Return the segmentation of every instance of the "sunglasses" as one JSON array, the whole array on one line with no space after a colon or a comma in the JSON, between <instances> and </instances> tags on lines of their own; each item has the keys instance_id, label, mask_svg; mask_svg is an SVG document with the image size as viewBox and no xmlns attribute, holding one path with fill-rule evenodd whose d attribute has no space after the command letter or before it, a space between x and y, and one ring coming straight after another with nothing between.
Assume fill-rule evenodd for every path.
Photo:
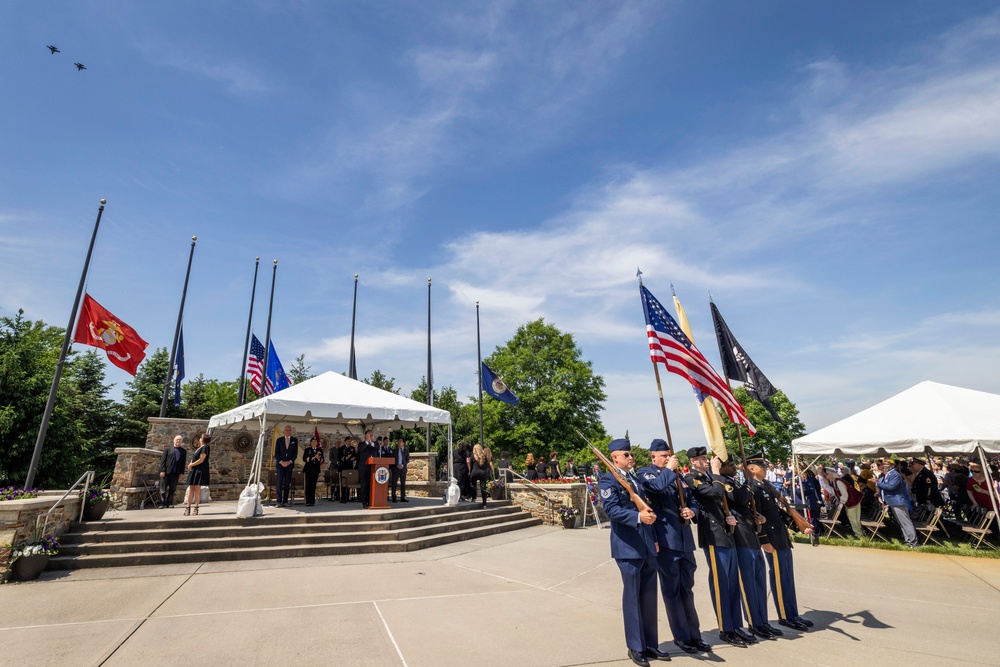
<instances>
[{"instance_id":1,"label":"sunglasses","mask_svg":"<svg viewBox=\"0 0 1000 667\"><path fill-rule=\"evenodd\" d=\"M630 458L632 458L634 457L633 453L629 452L621 452L623 456Z\"/></svg>"}]
</instances>

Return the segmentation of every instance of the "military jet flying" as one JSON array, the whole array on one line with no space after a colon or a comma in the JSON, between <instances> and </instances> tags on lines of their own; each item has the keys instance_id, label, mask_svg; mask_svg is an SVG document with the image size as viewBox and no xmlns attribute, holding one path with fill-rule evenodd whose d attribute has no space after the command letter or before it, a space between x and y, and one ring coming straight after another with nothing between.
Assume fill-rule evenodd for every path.
<instances>
[{"instance_id":1,"label":"military jet flying","mask_svg":"<svg viewBox=\"0 0 1000 667\"><path fill-rule=\"evenodd\" d=\"M47 46L50 50L53 55L60 52L60 51L56 46L52 45L47 45Z\"/></svg>"},{"instance_id":2,"label":"military jet flying","mask_svg":"<svg viewBox=\"0 0 1000 667\"><path fill-rule=\"evenodd\" d=\"M87 69L82 63L76 62L78 63L74 63L78 70L79 71L81 71Z\"/></svg>"}]
</instances>

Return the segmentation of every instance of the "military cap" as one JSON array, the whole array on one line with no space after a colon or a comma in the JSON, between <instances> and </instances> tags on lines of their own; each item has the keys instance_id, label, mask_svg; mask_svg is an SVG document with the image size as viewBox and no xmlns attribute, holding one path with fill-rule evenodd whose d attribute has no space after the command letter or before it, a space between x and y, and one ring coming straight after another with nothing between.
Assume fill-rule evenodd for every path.
<instances>
[{"instance_id":1,"label":"military cap","mask_svg":"<svg viewBox=\"0 0 1000 667\"><path fill-rule=\"evenodd\" d=\"M744 463L748 465L753 464L758 465L763 467L767 465L767 460L762 451L747 456L747 457Z\"/></svg>"},{"instance_id":2,"label":"military cap","mask_svg":"<svg viewBox=\"0 0 1000 667\"><path fill-rule=\"evenodd\" d=\"M608 446L609 452L620 451L631 451L631 447L630 442L627 438L619 438L611 441Z\"/></svg>"},{"instance_id":3,"label":"military cap","mask_svg":"<svg viewBox=\"0 0 1000 667\"><path fill-rule=\"evenodd\" d=\"M917 458L913 458L911 463L916 463L926 467L926 463L923 459Z\"/></svg>"},{"instance_id":4,"label":"military cap","mask_svg":"<svg viewBox=\"0 0 1000 667\"><path fill-rule=\"evenodd\" d=\"M650 442L649 449L650 452L663 451L669 451L670 449L669 445L662 439L655 439Z\"/></svg>"},{"instance_id":5,"label":"military cap","mask_svg":"<svg viewBox=\"0 0 1000 667\"><path fill-rule=\"evenodd\" d=\"M687 450L686 453L689 459L693 459L702 456L707 456L707 447L694 447Z\"/></svg>"}]
</instances>

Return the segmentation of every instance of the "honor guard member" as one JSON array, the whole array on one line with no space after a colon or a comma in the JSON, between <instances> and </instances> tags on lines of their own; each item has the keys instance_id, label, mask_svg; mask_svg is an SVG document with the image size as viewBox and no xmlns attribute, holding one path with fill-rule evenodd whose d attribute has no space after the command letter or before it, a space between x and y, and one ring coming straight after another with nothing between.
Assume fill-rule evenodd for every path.
<instances>
[{"instance_id":1,"label":"honor guard member","mask_svg":"<svg viewBox=\"0 0 1000 667\"><path fill-rule=\"evenodd\" d=\"M747 647L747 643L733 631L741 624L740 595L736 550L732 530L738 521L725 510L726 497L725 480L720 474L722 461L715 456L709 462L706 447L697 447L686 450L693 470L684 478L698 504L698 541L705 554L709 570L709 589L716 614L722 640L737 647Z\"/></svg>"},{"instance_id":2,"label":"honor guard member","mask_svg":"<svg viewBox=\"0 0 1000 667\"><path fill-rule=\"evenodd\" d=\"M783 633L775 629L768 631L767 612L766 566L758 537L758 527L765 519L755 511L755 504L752 500L752 491L748 484L739 481L735 464L731 459L722 464L721 473L726 481L727 500L730 511L737 519L734 534L741 590L746 620L752 634L745 633L737 622L735 632L749 644L757 643L756 637L768 640L774 640Z\"/></svg>"},{"instance_id":3,"label":"honor guard member","mask_svg":"<svg viewBox=\"0 0 1000 667\"><path fill-rule=\"evenodd\" d=\"M653 525L656 521L656 513L650 509L640 511L632 501L629 493L611 472L607 472L599 480L599 489L604 509L611 521L610 543L612 556L620 569L623 583L622 607L628 656L637 665L648 667L650 657L665 660L671 659L668 654L658 650L656 588L656 540ZM631 490L645 499L637 478L633 474L634 461L629 439L615 439L609 445L611 458L621 478L631 486Z\"/></svg>"},{"instance_id":4,"label":"honor guard member","mask_svg":"<svg viewBox=\"0 0 1000 667\"><path fill-rule=\"evenodd\" d=\"M762 452L748 456L747 465L752 477L751 481L758 510L765 518L761 541L770 572L770 583L772 594L779 617L779 624L798 630L805 630L812 626L812 622L799 616L795 589L792 556L792 546L787 527L792 518L785 512L778 498L778 492L765 478L767 463Z\"/></svg>"},{"instance_id":5,"label":"honor guard member","mask_svg":"<svg viewBox=\"0 0 1000 667\"><path fill-rule=\"evenodd\" d=\"M696 568L694 537L690 524L696 515L697 505L689 489L685 487L678 473L679 461L663 439L653 439L649 448L653 465L640 469L637 474L649 503L657 515L657 521L654 525L658 547L657 561L661 592L675 645L688 653L711 651L711 647L702 640L693 595L694 575Z\"/></svg>"}]
</instances>

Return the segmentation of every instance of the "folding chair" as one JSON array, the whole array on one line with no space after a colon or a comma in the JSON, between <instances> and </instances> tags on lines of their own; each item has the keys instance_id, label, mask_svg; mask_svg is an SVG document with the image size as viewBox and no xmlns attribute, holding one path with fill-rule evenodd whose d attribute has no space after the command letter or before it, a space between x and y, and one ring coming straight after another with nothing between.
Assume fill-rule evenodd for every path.
<instances>
[{"instance_id":1,"label":"folding chair","mask_svg":"<svg viewBox=\"0 0 1000 667\"><path fill-rule=\"evenodd\" d=\"M885 522L891 509L887 506L883 506L875 520L861 521L861 525L868 534L868 538L870 542L874 542L875 537L879 537L884 540L888 541L878 533L885 526Z\"/></svg>"},{"instance_id":2,"label":"folding chair","mask_svg":"<svg viewBox=\"0 0 1000 667\"><path fill-rule=\"evenodd\" d=\"M944 511L942 507L938 507L934 511L929 520L921 522L914 522L914 527L917 532L924 535L924 540L922 546L926 546L929 540L940 546L944 545L932 536L940 528L939 524Z\"/></svg>"},{"instance_id":3,"label":"folding chair","mask_svg":"<svg viewBox=\"0 0 1000 667\"><path fill-rule=\"evenodd\" d=\"M328 468L324 473L324 479L327 489L327 496L329 501L334 501L333 492L334 487L339 489L340 481L340 472L336 470Z\"/></svg>"},{"instance_id":4,"label":"folding chair","mask_svg":"<svg viewBox=\"0 0 1000 667\"><path fill-rule=\"evenodd\" d=\"M844 538L844 535L837 530L839 523L839 518L844 506L840 503L837 503L836 508L832 516L828 516L827 518L820 518L818 522L827 527L827 531L822 537L828 538L835 534L837 537Z\"/></svg>"},{"instance_id":5,"label":"folding chair","mask_svg":"<svg viewBox=\"0 0 1000 667\"><path fill-rule=\"evenodd\" d=\"M963 531L970 534L970 541L973 542L973 548L977 549L984 543L984 539L991 531L991 526L995 515L995 511L989 511L984 514L982 521L978 525L962 526ZM993 549L997 549L994 545L988 541L984 544Z\"/></svg>"},{"instance_id":6,"label":"folding chair","mask_svg":"<svg viewBox=\"0 0 1000 667\"><path fill-rule=\"evenodd\" d=\"M158 473L140 474L140 480L143 486L144 492L143 498L140 502L140 509L144 509L147 503L153 507L157 507L163 503L163 496L160 485L161 479Z\"/></svg>"},{"instance_id":7,"label":"folding chair","mask_svg":"<svg viewBox=\"0 0 1000 667\"><path fill-rule=\"evenodd\" d=\"M351 489L356 489L360 494L360 478L358 470L349 469L341 472L340 475L340 487L341 499L345 498L344 493Z\"/></svg>"}]
</instances>

